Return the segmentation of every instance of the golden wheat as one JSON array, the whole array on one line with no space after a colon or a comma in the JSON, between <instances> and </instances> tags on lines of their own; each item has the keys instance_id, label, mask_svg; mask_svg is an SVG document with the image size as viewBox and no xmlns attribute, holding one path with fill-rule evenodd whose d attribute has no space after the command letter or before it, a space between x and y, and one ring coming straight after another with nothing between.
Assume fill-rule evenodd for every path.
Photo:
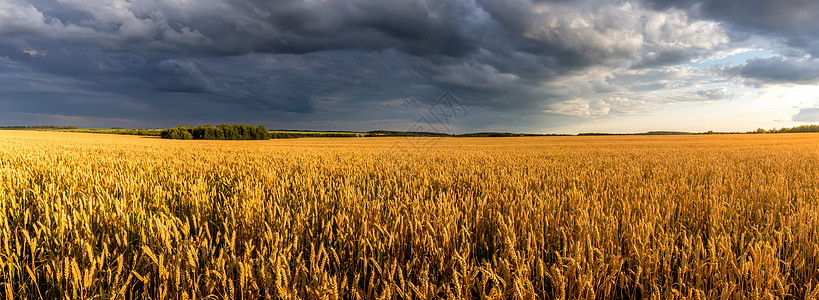
<instances>
[{"instance_id":1,"label":"golden wheat","mask_svg":"<svg viewBox=\"0 0 819 300\"><path fill-rule=\"evenodd\" d=\"M434 298L485 299L748 298L816 298L819 291L819 134L673 136L476 138L414 138L307 139L259 141L177 141L143 137L0 130L0 290L7 299L33 298L242 299L430 299Z\"/></svg>"}]
</instances>

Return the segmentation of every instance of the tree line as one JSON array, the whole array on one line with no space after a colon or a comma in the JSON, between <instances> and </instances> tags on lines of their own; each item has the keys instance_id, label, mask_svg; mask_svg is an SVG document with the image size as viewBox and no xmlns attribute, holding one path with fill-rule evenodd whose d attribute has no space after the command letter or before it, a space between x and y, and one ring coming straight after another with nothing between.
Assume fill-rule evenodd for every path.
<instances>
[{"instance_id":1,"label":"tree line","mask_svg":"<svg viewBox=\"0 0 819 300\"><path fill-rule=\"evenodd\" d=\"M762 128L759 128L755 131L747 132L750 133L791 133L814 132L819 132L819 125L803 125L794 127L791 128L785 127L779 129L775 129L777 128L766 130Z\"/></svg>"},{"instance_id":2,"label":"tree line","mask_svg":"<svg viewBox=\"0 0 819 300\"><path fill-rule=\"evenodd\" d=\"M270 134L272 139L300 138L311 137L360 137L365 136L365 134L353 132L323 132L301 131L291 131L279 130L277 131L271 131Z\"/></svg>"},{"instance_id":3,"label":"tree line","mask_svg":"<svg viewBox=\"0 0 819 300\"><path fill-rule=\"evenodd\" d=\"M134 129L112 128L108 129L104 128L84 128L80 129L64 129L58 131L72 132L89 133L108 134L129 135L152 136L160 136L161 129Z\"/></svg>"},{"instance_id":4,"label":"tree line","mask_svg":"<svg viewBox=\"0 0 819 300\"><path fill-rule=\"evenodd\" d=\"M542 134L522 133L500 132L479 132L473 133L455 134L435 132L398 131L384 130L376 130L372 131L368 131L364 136L371 137L377 137L381 136L386 137L517 137L540 136L561 136L564 134Z\"/></svg>"},{"instance_id":5,"label":"tree line","mask_svg":"<svg viewBox=\"0 0 819 300\"><path fill-rule=\"evenodd\" d=\"M165 129L160 132L160 137L167 139L176 139L189 140L193 139L202 140L266 140L271 138L271 135L263 125L256 126L241 124L221 124L213 127L209 124L192 127L187 127L179 126L172 128Z\"/></svg>"}]
</instances>

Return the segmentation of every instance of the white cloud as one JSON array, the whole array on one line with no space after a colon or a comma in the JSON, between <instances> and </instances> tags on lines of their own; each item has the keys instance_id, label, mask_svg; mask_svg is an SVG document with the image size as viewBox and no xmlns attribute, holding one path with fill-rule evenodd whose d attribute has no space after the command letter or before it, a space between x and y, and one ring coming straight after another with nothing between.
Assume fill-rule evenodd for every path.
<instances>
[{"instance_id":1,"label":"white cloud","mask_svg":"<svg viewBox=\"0 0 819 300\"><path fill-rule=\"evenodd\" d=\"M680 10L655 11L643 8L639 4L625 3L616 4L600 3L593 7L573 3L565 5L540 5L533 13L531 25L522 35L548 44L557 45L581 54L590 59L598 59L600 63L616 64L634 60L634 65L646 66L676 64L696 58L706 50L710 50L730 42L726 31L719 23L708 21L690 20L686 13Z\"/></svg>"},{"instance_id":2,"label":"white cloud","mask_svg":"<svg viewBox=\"0 0 819 300\"><path fill-rule=\"evenodd\" d=\"M18 3L6 0L0 1L0 34L5 35L17 35L36 32L50 26L47 21L44 15L32 5L28 3Z\"/></svg>"},{"instance_id":3,"label":"white cloud","mask_svg":"<svg viewBox=\"0 0 819 300\"><path fill-rule=\"evenodd\" d=\"M42 56L43 56L47 55L47 51L44 51L40 50L40 51L32 49L20 49L21 52L33 57Z\"/></svg>"},{"instance_id":4,"label":"white cloud","mask_svg":"<svg viewBox=\"0 0 819 300\"><path fill-rule=\"evenodd\" d=\"M552 104L549 109L544 110L543 112L561 115L589 118L596 118L603 117L615 114L618 115L627 115L647 112L657 107L657 105L644 100L630 99L626 97L609 97L609 98L589 100L577 98Z\"/></svg>"},{"instance_id":5,"label":"white cloud","mask_svg":"<svg viewBox=\"0 0 819 300\"><path fill-rule=\"evenodd\" d=\"M679 101L685 102L690 101L712 101L728 99L732 97L732 94L728 93L728 88L724 86L711 89L691 91L683 92L672 95L667 98L666 101L676 102Z\"/></svg>"},{"instance_id":6,"label":"white cloud","mask_svg":"<svg viewBox=\"0 0 819 300\"><path fill-rule=\"evenodd\" d=\"M631 5L624 4L619 6L610 6L602 7L594 11L587 11L574 6L557 6L550 10L541 9L542 13L536 17L536 20L528 30L524 32L524 36L550 44L559 45L593 59L604 61L615 59L623 59L631 57L643 44L643 35L635 29L640 28L639 19L624 17L630 14Z\"/></svg>"},{"instance_id":7,"label":"white cloud","mask_svg":"<svg viewBox=\"0 0 819 300\"><path fill-rule=\"evenodd\" d=\"M26 2L20 2L13 0L0 0L0 36L17 36L36 37L59 38L63 39L83 37L88 37L96 34L92 29L72 24L65 24L57 18L48 17L30 3Z\"/></svg>"},{"instance_id":8,"label":"white cloud","mask_svg":"<svg viewBox=\"0 0 819 300\"><path fill-rule=\"evenodd\" d=\"M550 108L542 112L563 115L581 117L586 117L599 116L608 114L608 107L598 107L592 108L592 104L587 99L573 99L559 102L552 104Z\"/></svg>"}]
</instances>

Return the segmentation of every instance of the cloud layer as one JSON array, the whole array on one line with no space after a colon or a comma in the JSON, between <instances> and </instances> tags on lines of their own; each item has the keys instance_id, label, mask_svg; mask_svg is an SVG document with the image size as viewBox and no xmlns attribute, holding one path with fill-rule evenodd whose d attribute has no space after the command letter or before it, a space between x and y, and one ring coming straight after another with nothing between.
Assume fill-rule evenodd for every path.
<instances>
[{"instance_id":1,"label":"cloud layer","mask_svg":"<svg viewBox=\"0 0 819 300\"><path fill-rule=\"evenodd\" d=\"M819 66L816 60L819 5L809 1L747 1L739 5L723 1L592 1L468 0L224 1L220 0L178 1L0 0L0 110L8 120L49 120L50 116L62 116L85 124L103 126L164 127L182 123L215 122L254 122L283 127L368 130L379 128L398 129L415 120L443 91L450 91L472 110L474 120L461 123L462 130L500 129L533 131L599 118L634 115L661 109L675 103L732 100L732 87L817 83ZM750 59L735 65L691 67L694 62L723 57L740 48L775 50L777 57Z\"/></svg>"}]
</instances>

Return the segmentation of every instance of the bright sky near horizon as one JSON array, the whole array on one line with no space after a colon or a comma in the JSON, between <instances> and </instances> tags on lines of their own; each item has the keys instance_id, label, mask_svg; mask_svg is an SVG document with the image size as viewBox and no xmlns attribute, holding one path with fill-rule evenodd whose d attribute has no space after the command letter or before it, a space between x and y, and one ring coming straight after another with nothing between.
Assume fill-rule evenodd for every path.
<instances>
[{"instance_id":1,"label":"bright sky near horizon","mask_svg":"<svg viewBox=\"0 0 819 300\"><path fill-rule=\"evenodd\" d=\"M453 133L488 131L547 133L677 131L746 131L819 123L819 0L759 0L737 1L707 0L551 0L300 0L196 0L0 0L0 125L72 125L82 127L154 128L220 122L258 124L271 128L327 130L413 130L429 113L439 96L448 90L467 113L437 127Z\"/></svg>"}]
</instances>

